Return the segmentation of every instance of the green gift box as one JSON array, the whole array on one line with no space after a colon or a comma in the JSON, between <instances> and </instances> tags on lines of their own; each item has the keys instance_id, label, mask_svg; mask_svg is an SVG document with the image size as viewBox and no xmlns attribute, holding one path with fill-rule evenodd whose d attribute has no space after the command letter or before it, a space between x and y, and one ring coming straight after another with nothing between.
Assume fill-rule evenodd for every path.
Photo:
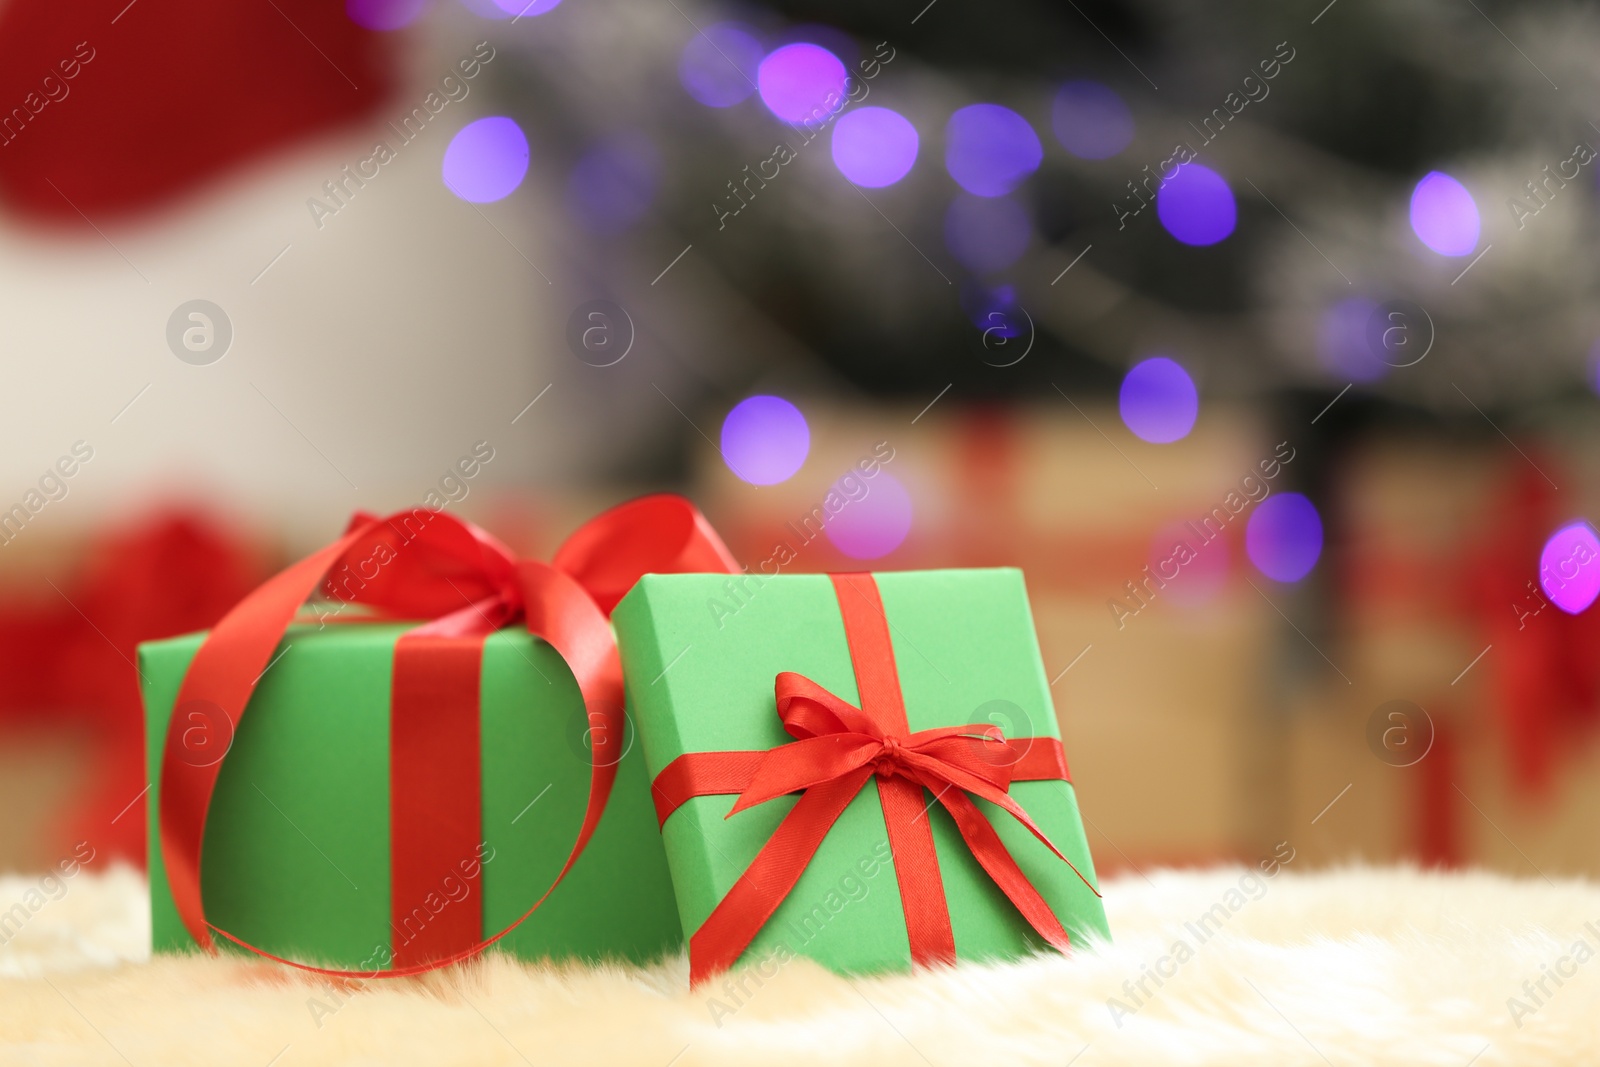
<instances>
[{"instance_id":1,"label":"green gift box","mask_svg":"<svg viewBox=\"0 0 1600 1067\"><path fill-rule=\"evenodd\" d=\"M273 954L350 969L379 970L414 929L395 927L390 908L390 696L394 646L410 624L367 622L332 626L292 625L260 681L223 761L205 830L201 882L210 922ZM482 870L469 895L452 892L469 880L442 883L435 906L480 909L485 938L515 921L554 881L582 824L591 773L588 717L573 674L552 646L515 626L485 638L480 679L482 849L461 860ZM628 736L605 813L579 862L534 915L497 944L521 957L649 960L677 947L682 939L673 892L648 794L642 754ZM181 951L195 946L174 905L163 862L159 821L162 754L176 697L203 633L144 644L139 650L148 742L152 932L155 951Z\"/></svg>"},{"instance_id":2,"label":"green gift box","mask_svg":"<svg viewBox=\"0 0 1600 1067\"><path fill-rule=\"evenodd\" d=\"M1021 772L1049 754L1064 771L1058 729L1020 571L996 569L825 576L646 575L613 612L631 710L654 791L683 930L690 936L691 970L698 982L717 968L699 955L720 943L724 964L805 955L843 974L902 970L930 955L917 952L908 929L911 910L943 922L957 959L1010 959L1050 944L1110 937L1074 792L1064 774ZM902 705L904 726L893 732L927 753L964 745L1000 755L963 758L1015 764L1016 777L999 788L1061 852L1060 857L999 804L955 787L935 791L914 781L912 816L885 817L891 794L909 781L884 769L903 759L902 740L880 743L856 731L798 741L819 722L865 715L861 691L871 687L872 703ZM791 864L792 831L839 797L837 783L770 790L771 796L731 815L736 794L762 769L781 746L803 746L823 762L843 760L841 745L854 752L841 775L860 790L823 814L797 877L762 863ZM1041 934L1052 922L996 881L1008 861L1059 923L1054 937ZM732 908L755 933L728 942L710 928ZM987 727L990 737L917 741L942 727ZM911 871L916 855L902 844L932 831L926 871ZM863 663L867 631L879 632L877 665ZM973 840L989 839L982 863Z\"/></svg>"}]
</instances>

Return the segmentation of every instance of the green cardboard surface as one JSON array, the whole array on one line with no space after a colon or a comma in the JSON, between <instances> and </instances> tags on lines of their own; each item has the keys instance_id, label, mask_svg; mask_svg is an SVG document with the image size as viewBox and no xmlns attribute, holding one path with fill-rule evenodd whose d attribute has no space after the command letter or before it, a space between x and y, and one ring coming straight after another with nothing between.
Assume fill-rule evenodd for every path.
<instances>
[{"instance_id":1,"label":"green cardboard surface","mask_svg":"<svg viewBox=\"0 0 1600 1067\"><path fill-rule=\"evenodd\" d=\"M825 574L733 579L723 575L649 575L618 605L613 616L623 657L629 702L651 777L684 752L767 749L790 741L775 711L774 678L781 671L797 671L851 703L859 703L854 673L832 583ZM1002 569L875 574L884 604L911 731L967 723L997 723L1008 737L1060 737L1020 572ZM910 950L875 779L847 807L796 886L742 958L749 963L789 950L847 974L909 969ZM697 930L797 801L783 796L729 818L733 795L690 799L669 819L663 835L684 931ZM959 957L971 959L1013 959L1043 944L970 854L948 814L925 793ZM1101 902L1068 867L997 806L978 801L1024 873L1050 904L1073 940L1110 937ZM1087 878L1095 879L1072 785L1063 781L1014 782L1010 793Z\"/></svg>"},{"instance_id":2,"label":"green cardboard surface","mask_svg":"<svg viewBox=\"0 0 1600 1067\"><path fill-rule=\"evenodd\" d=\"M202 885L209 920L261 948L300 960L357 969L381 965L380 947L393 950L389 880L389 693L393 645L408 625L292 626L241 722L220 774L202 849ZM584 709L571 673L555 650L521 630L506 629L486 640L481 678L482 814L486 854L480 891L447 906L482 907L485 934L497 932L521 915L553 881L581 825L590 776ZM681 944L679 921L638 744L632 742L621 762L606 812L579 863L535 915L497 945L522 957L649 960ZM172 903L159 846L159 773L167 725L184 674L204 635L197 634L141 645L139 657L147 719L152 927L155 951L179 951L195 946Z\"/></svg>"}]
</instances>

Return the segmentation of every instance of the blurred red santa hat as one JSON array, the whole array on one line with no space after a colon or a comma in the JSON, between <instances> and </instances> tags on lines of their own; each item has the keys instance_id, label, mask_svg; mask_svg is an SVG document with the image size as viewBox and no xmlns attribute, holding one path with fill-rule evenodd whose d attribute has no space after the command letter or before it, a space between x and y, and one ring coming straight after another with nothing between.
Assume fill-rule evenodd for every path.
<instances>
[{"instance_id":1,"label":"blurred red santa hat","mask_svg":"<svg viewBox=\"0 0 1600 1067\"><path fill-rule=\"evenodd\" d=\"M114 220L156 208L249 161L371 114L389 95L395 83L393 42L347 18L344 4L327 0L263 0L247 3L217 3L210 0L8 0L0 10L0 196L13 213L42 223Z\"/></svg>"}]
</instances>

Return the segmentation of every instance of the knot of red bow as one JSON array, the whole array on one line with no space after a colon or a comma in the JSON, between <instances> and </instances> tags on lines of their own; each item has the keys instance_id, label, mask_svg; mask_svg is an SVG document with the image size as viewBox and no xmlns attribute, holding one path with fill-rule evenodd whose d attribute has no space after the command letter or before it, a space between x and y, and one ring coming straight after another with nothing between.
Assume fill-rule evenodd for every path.
<instances>
[{"instance_id":1,"label":"knot of red bow","mask_svg":"<svg viewBox=\"0 0 1600 1067\"><path fill-rule=\"evenodd\" d=\"M738 567L706 520L686 501L668 493L636 499L587 523L561 545L550 562L519 558L510 548L478 526L423 507L382 517L359 511L352 518L338 552L325 565L319 592L332 601L360 604L382 617L428 620L413 636L473 637L527 621L534 630L552 599L551 586L561 586L555 597L591 602L606 616L643 573L691 571L734 572Z\"/></svg>"},{"instance_id":2,"label":"knot of red bow","mask_svg":"<svg viewBox=\"0 0 1600 1067\"><path fill-rule=\"evenodd\" d=\"M848 777L864 767L880 778L904 777L938 794L952 786L996 802L1033 827L1030 819L1007 795L1018 755L998 726L971 724L929 729L902 736L886 731L874 718L798 673L779 673L775 685L777 711L794 743L778 746L764 755L729 816L778 796Z\"/></svg>"}]
</instances>

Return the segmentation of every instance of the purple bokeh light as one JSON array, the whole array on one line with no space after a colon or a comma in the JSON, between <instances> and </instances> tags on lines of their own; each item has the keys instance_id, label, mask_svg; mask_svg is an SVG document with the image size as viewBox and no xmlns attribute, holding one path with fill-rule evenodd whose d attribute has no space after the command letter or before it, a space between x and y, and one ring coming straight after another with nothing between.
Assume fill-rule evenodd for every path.
<instances>
[{"instance_id":1,"label":"purple bokeh light","mask_svg":"<svg viewBox=\"0 0 1600 1067\"><path fill-rule=\"evenodd\" d=\"M1164 228L1180 242L1194 246L1208 246L1221 241L1233 233L1237 218L1235 198L1226 181L1214 171L1196 162L1190 162L1180 166L1175 174L1156 193L1158 217Z\"/></svg>"},{"instance_id":2,"label":"purple bokeh light","mask_svg":"<svg viewBox=\"0 0 1600 1067\"><path fill-rule=\"evenodd\" d=\"M614 233L625 229L640 219L652 204L659 186L661 167L660 153L650 139L640 133L623 133L602 139L580 158L568 179L567 199L572 212L591 232Z\"/></svg>"},{"instance_id":3,"label":"purple bokeh light","mask_svg":"<svg viewBox=\"0 0 1600 1067\"><path fill-rule=\"evenodd\" d=\"M377 31L391 31L403 28L414 22L426 6L428 0L346 0L346 14L354 22L367 29Z\"/></svg>"},{"instance_id":4,"label":"purple bokeh light","mask_svg":"<svg viewBox=\"0 0 1600 1067\"><path fill-rule=\"evenodd\" d=\"M725 461L735 475L753 485L773 485L791 478L803 465L809 452L810 434L805 418L796 406L783 398L769 395L756 395L741 401L726 415L721 432L721 450Z\"/></svg>"},{"instance_id":5,"label":"purple bokeh light","mask_svg":"<svg viewBox=\"0 0 1600 1067\"><path fill-rule=\"evenodd\" d=\"M1320 556L1323 544L1323 526L1317 509L1304 494L1290 492L1272 495L1259 503L1247 522L1246 549L1251 562L1266 576L1280 582L1297 582L1310 573Z\"/></svg>"},{"instance_id":6,"label":"purple bokeh light","mask_svg":"<svg viewBox=\"0 0 1600 1067\"><path fill-rule=\"evenodd\" d=\"M946 126L946 170L965 191L978 196L992 197L1006 195L1039 167L1043 157L1043 149L1037 134L1021 115L1003 106L983 103L961 108L952 115Z\"/></svg>"},{"instance_id":7,"label":"purple bokeh light","mask_svg":"<svg viewBox=\"0 0 1600 1067\"><path fill-rule=\"evenodd\" d=\"M906 118L891 109L876 106L860 108L843 115L835 125L830 143L834 164L846 178L858 186L881 188L898 182L910 171L918 155L919 139L916 129Z\"/></svg>"},{"instance_id":8,"label":"purple bokeh light","mask_svg":"<svg viewBox=\"0 0 1600 1067\"><path fill-rule=\"evenodd\" d=\"M679 78L686 91L703 105L721 108L728 107L743 101L756 91L756 80L765 51L752 29L737 23L718 23L706 27L703 32L695 34L684 47L679 62Z\"/></svg>"},{"instance_id":9,"label":"purple bokeh light","mask_svg":"<svg viewBox=\"0 0 1600 1067\"><path fill-rule=\"evenodd\" d=\"M492 0L495 6L507 15L515 17L525 17L536 16L552 10L560 4L563 0Z\"/></svg>"},{"instance_id":10,"label":"purple bokeh light","mask_svg":"<svg viewBox=\"0 0 1600 1067\"><path fill-rule=\"evenodd\" d=\"M1416 186L1410 200L1410 222L1415 235L1431 250L1444 256L1462 256L1471 254L1476 247L1480 232L1480 218L1477 206L1471 194L1459 181L1441 171L1429 172Z\"/></svg>"},{"instance_id":11,"label":"purple bokeh light","mask_svg":"<svg viewBox=\"0 0 1600 1067\"><path fill-rule=\"evenodd\" d=\"M1540 561L1540 585L1548 599L1567 614L1577 614L1588 608L1600 593L1600 540L1589 523L1580 520L1559 528L1545 544Z\"/></svg>"},{"instance_id":12,"label":"purple bokeh light","mask_svg":"<svg viewBox=\"0 0 1600 1067\"><path fill-rule=\"evenodd\" d=\"M1102 84L1085 79L1063 84L1055 96L1052 107L1052 128L1058 140L1068 152L1079 158L1097 160L1115 156L1127 147L1134 135L1134 122L1130 111L1117 92Z\"/></svg>"},{"instance_id":13,"label":"purple bokeh light","mask_svg":"<svg viewBox=\"0 0 1600 1067\"><path fill-rule=\"evenodd\" d=\"M844 555L857 560L869 560L881 558L898 548L909 534L914 516L910 494L900 482L886 471L880 469L874 477L867 479L850 476L856 485L866 485L866 494L849 501L843 477L830 488L848 501L841 509L827 518L823 528L830 542Z\"/></svg>"},{"instance_id":14,"label":"purple bokeh light","mask_svg":"<svg viewBox=\"0 0 1600 1067\"><path fill-rule=\"evenodd\" d=\"M1130 431L1147 442L1162 444L1180 440L1190 432L1196 420L1198 408L1198 394L1192 378L1182 366L1168 357L1158 356L1143 360L1130 369L1122 382L1119 398L1120 415Z\"/></svg>"},{"instance_id":15,"label":"purple bokeh light","mask_svg":"<svg viewBox=\"0 0 1600 1067\"><path fill-rule=\"evenodd\" d=\"M757 81L761 99L776 117L791 123L819 124L842 109L846 91L846 71L844 65L831 51L813 43L799 42L780 47L765 57L759 65Z\"/></svg>"},{"instance_id":16,"label":"purple bokeh light","mask_svg":"<svg viewBox=\"0 0 1600 1067\"><path fill-rule=\"evenodd\" d=\"M980 197L962 192L952 200L945 215L944 234L946 246L962 265L979 274L988 274L1003 270L1017 261L1027 249L1033 231L1031 218L1027 207L1012 197Z\"/></svg>"},{"instance_id":17,"label":"purple bokeh light","mask_svg":"<svg viewBox=\"0 0 1600 1067\"><path fill-rule=\"evenodd\" d=\"M494 20L501 20L535 16L545 13L560 5L561 0L460 0L465 8L481 17Z\"/></svg>"},{"instance_id":18,"label":"purple bokeh light","mask_svg":"<svg viewBox=\"0 0 1600 1067\"><path fill-rule=\"evenodd\" d=\"M471 203L488 203L507 197L520 186L528 170L530 149L526 136L514 120L503 116L492 116L473 121L457 132L445 151L442 164L442 178L447 187L458 197Z\"/></svg>"},{"instance_id":19,"label":"purple bokeh light","mask_svg":"<svg viewBox=\"0 0 1600 1067\"><path fill-rule=\"evenodd\" d=\"M1012 338L1022 335L1026 325L1026 318L1021 312L1015 285L1001 284L990 286L965 281L960 292L960 304L974 326L992 338Z\"/></svg>"},{"instance_id":20,"label":"purple bokeh light","mask_svg":"<svg viewBox=\"0 0 1600 1067\"><path fill-rule=\"evenodd\" d=\"M1366 297L1348 297L1339 301L1326 310L1319 321L1317 353L1323 365L1337 376L1350 378L1362 382L1370 382L1382 377L1392 368L1377 357L1368 341L1368 324L1380 305Z\"/></svg>"},{"instance_id":21,"label":"purple bokeh light","mask_svg":"<svg viewBox=\"0 0 1600 1067\"><path fill-rule=\"evenodd\" d=\"M1159 596L1186 607L1196 607L1210 602L1222 591L1231 570L1231 559L1226 540L1218 535L1206 542L1187 522L1173 522L1160 529L1152 540L1148 559L1151 572L1167 583Z\"/></svg>"}]
</instances>

